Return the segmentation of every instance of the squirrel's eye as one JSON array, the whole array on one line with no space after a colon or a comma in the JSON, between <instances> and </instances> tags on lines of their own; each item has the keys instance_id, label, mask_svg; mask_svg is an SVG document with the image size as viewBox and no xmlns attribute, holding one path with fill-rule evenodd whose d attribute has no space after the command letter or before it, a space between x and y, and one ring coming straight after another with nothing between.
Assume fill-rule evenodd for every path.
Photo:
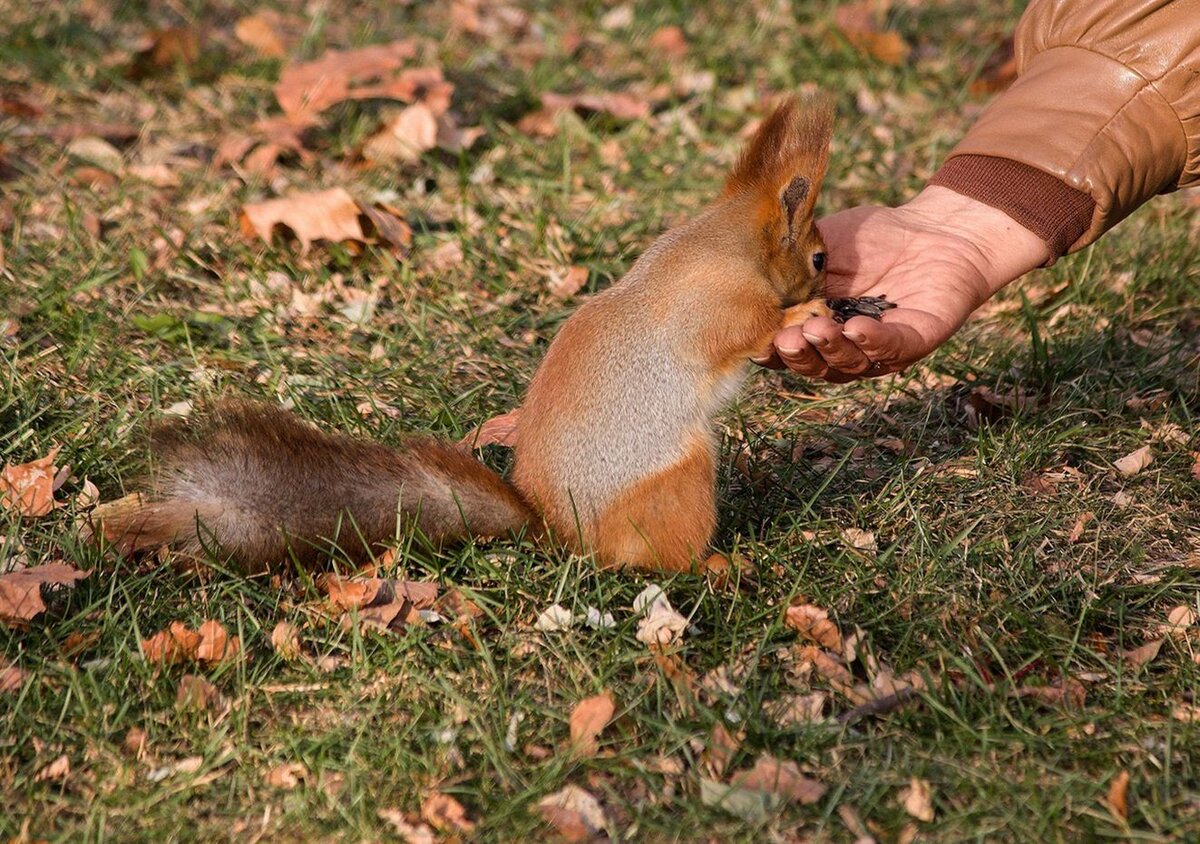
<instances>
[{"instance_id":1,"label":"squirrel's eye","mask_svg":"<svg viewBox=\"0 0 1200 844\"><path fill-rule=\"evenodd\" d=\"M824 270L826 262L826 254L823 252L816 252L811 256L812 265L815 271L819 273Z\"/></svg>"}]
</instances>

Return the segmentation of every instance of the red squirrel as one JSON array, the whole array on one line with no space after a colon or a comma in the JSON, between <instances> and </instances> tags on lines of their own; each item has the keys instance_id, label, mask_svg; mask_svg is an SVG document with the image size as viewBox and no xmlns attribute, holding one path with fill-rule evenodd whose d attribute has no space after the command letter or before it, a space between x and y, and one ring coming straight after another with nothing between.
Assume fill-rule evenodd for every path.
<instances>
[{"instance_id":1,"label":"red squirrel","mask_svg":"<svg viewBox=\"0 0 1200 844\"><path fill-rule=\"evenodd\" d=\"M223 404L193 427L178 422L160 433L154 445L158 465L151 491L99 506L93 516L105 538L125 553L170 543L196 555L213 540L247 569L268 570L291 553L304 563L315 563L335 545L353 556L368 556L397 535L397 519L409 521L436 542L503 535L527 528L596 558L601 566L672 571L702 570L716 521L714 416L734 397L753 357L764 356L780 328L831 313L823 297L826 252L814 220L814 207L827 164L834 112L826 100L792 98L781 103L757 129L728 177L721 195L695 218L660 235L620 281L582 304L556 335L528 388L519 418L511 485L461 449L425 438L412 438L396 449L323 432L281 409L249 404Z\"/></svg>"}]
</instances>

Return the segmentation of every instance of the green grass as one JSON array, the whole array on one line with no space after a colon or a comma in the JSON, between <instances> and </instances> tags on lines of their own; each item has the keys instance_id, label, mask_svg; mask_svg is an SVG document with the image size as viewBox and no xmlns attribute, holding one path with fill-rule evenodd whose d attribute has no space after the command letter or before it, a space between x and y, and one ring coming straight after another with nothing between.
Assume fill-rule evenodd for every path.
<instances>
[{"instance_id":1,"label":"green grass","mask_svg":"<svg viewBox=\"0 0 1200 844\"><path fill-rule=\"evenodd\" d=\"M1142 672L1121 666L1120 653L1151 638L1173 606L1200 608L1200 485L1190 477L1200 403L1200 257L1196 211L1179 197L1156 200L1093 248L1030 277L925 364L902 377L836 388L771 373L756 373L724 422L719 548L743 553L759 570L755 587L719 592L694 576L659 581L692 624L679 654L694 678L725 667L737 689L706 685L686 707L635 634L631 603L644 579L597 572L589 562L511 542L434 552L403 536L395 575L460 587L483 607L472 646L442 625L387 636L342 628L305 577L243 578L219 564L199 572L171 559L120 560L77 541L74 504L38 520L0 510L0 560L67 561L94 572L24 630L0 630L0 655L31 675L19 692L0 698L0 836L56 840L381 840L393 836L378 810L413 812L437 789L458 798L489 842L546 836L536 802L572 782L602 801L619 841L853 841L837 810L852 805L880 842L896 841L910 822L897 797L914 775L933 783L936 820L919 826L922 841L1194 840L1200 833L1200 727L1171 717L1176 706L1197 701L1199 639L1174 638ZM590 269L589 292L613 282L656 234L712 197L761 96L815 82L837 95L840 120L823 208L901 201L921 185L980 108L966 88L1022 6L944 1L894 9L890 20L918 49L918 59L896 69L857 54L833 33L830 3L639 4L630 31L602 30L600 4L523 6L545 37L545 55L521 64L508 43L450 35L444 4L356 3L304 19L302 2L279 7L299 20L297 56L418 34L458 87L455 109L489 130L482 145L459 158L433 152L412 168L353 168L345 160L380 123L380 102L336 106L311 136L312 165L286 160L271 184L204 164L223 137L272 112L277 63L256 58L229 34L247 4L128 5L110 18L95 4L9 8L13 36L0 45L0 93L21 94L46 109L34 128L80 121L132 121L143 128L125 160L170 156L182 185L160 190L126 177L101 190L78 187L62 144L0 116L0 154L16 172L0 193L0 309L18 328L0 347L0 462L24 463L57 447L73 473L57 497L69 503L87 477L108 500L132 489L148 456L142 427L175 403L238 396L290 401L306 419L390 443L412 430L453 438L513 405L570 306L547 295L546 270L578 263ZM845 633L862 628L866 653L929 679L918 704L856 723L780 728L764 707L823 682L789 674L786 657L798 637L781 624L782 609L798 594L829 611ZM401 207L416 232L411 256L250 243L237 234L239 205L286 190L336 186ZM747 766L765 750L829 784L823 799L752 824L700 800L701 753L717 723L745 731L734 766ZM645 89L700 69L716 74L712 92L668 96L646 122L572 121L551 141L526 138L513 125L543 91ZM212 617L243 639L243 657L217 668L154 668L141 659L138 641L179 619L193 626ZM146 29L181 23L206 27L208 56L198 66L132 83L119 62ZM618 704L598 758L576 762L562 752L573 704L607 688ZM537 635L529 625L551 603L613 611L616 629ZM1035 394L1038 408L973 427L965 413L972 386ZM1149 440L1143 425L1174 423L1193 436L1189 447L1155 444L1156 462L1134 478L1119 477L1111 462ZM1048 707L1011 690L1085 675L1083 708ZM685 27L690 51L674 71L645 51L647 34L670 22ZM226 702L199 714L174 705L180 676L202 672ZM314 319L287 313L289 296L269 289L278 272L304 292L335 291ZM277 622L295 624L313 661L285 662L270 647ZM361 326L341 315L340 289L378 291L375 315ZM1128 823L1117 821L1101 800L1118 771L1131 773ZM293 791L266 785L267 770L299 761L311 775ZM838 537L846 526L875 532L878 551L853 551ZM194 755L200 770L151 782L149 772ZM447 241L462 246L462 264L437 269L430 256ZM38 771L65 753L72 769L64 780L37 780ZM131 727L148 734L143 759L121 748ZM855 109L860 88L884 98L876 116ZM573 59L560 44L571 29L589 39ZM1083 511L1096 515L1076 543L1068 535ZM73 634L95 637L82 654L66 653Z\"/></svg>"}]
</instances>

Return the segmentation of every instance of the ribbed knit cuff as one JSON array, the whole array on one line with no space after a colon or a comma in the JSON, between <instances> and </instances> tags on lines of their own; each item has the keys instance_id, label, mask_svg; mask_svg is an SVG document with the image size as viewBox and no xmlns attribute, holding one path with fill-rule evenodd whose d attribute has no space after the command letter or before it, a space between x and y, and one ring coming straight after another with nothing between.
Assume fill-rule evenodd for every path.
<instances>
[{"instance_id":1,"label":"ribbed knit cuff","mask_svg":"<svg viewBox=\"0 0 1200 844\"><path fill-rule=\"evenodd\" d=\"M1051 262L1064 254L1091 226L1096 204L1090 195L1071 186L1050 174L1029 165L1005 158L973 154L960 154L948 159L930 181L930 185L942 186L1003 211L1015 221L1045 241L1051 253Z\"/></svg>"}]
</instances>

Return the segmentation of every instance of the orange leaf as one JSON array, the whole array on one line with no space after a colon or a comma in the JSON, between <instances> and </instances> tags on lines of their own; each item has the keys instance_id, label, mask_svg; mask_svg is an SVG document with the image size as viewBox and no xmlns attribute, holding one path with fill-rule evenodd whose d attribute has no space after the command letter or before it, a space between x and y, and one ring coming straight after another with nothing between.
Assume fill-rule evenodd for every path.
<instances>
[{"instance_id":1,"label":"orange leaf","mask_svg":"<svg viewBox=\"0 0 1200 844\"><path fill-rule=\"evenodd\" d=\"M575 755L582 757L595 755L598 749L598 737L613 717L615 706L611 692L605 692L600 695L587 698L578 703L572 711L569 721L571 747Z\"/></svg>"},{"instance_id":2,"label":"orange leaf","mask_svg":"<svg viewBox=\"0 0 1200 844\"><path fill-rule=\"evenodd\" d=\"M0 619L11 626L31 620L45 610L46 606L42 599L41 592L43 586L70 586L89 575L91 570L80 570L64 563L52 563L0 574Z\"/></svg>"},{"instance_id":3,"label":"orange leaf","mask_svg":"<svg viewBox=\"0 0 1200 844\"><path fill-rule=\"evenodd\" d=\"M284 45L274 25L278 22L278 14L268 10L240 18L234 25L234 34L238 40L267 58L282 58L287 54Z\"/></svg>"},{"instance_id":4,"label":"orange leaf","mask_svg":"<svg viewBox=\"0 0 1200 844\"><path fill-rule=\"evenodd\" d=\"M1128 787L1130 780L1130 774L1126 771L1120 771L1111 782L1106 797L1106 804L1116 817L1123 821L1128 819Z\"/></svg>"},{"instance_id":5,"label":"orange leaf","mask_svg":"<svg viewBox=\"0 0 1200 844\"><path fill-rule=\"evenodd\" d=\"M14 693L20 690L24 683L27 677L27 673L15 665L4 660L0 660L0 694L10 693Z\"/></svg>"},{"instance_id":6,"label":"orange leaf","mask_svg":"<svg viewBox=\"0 0 1200 844\"><path fill-rule=\"evenodd\" d=\"M466 812L461 803L451 796L438 792L429 796L422 805L421 813L424 820L436 829L443 831L456 831L470 834L475 828L475 823L466 816Z\"/></svg>"},{"instance_id":7,"label":"orange leaf","mask_svg":"<svg viewBox=\"0 0 1200 844\"><path fill-rule=\"evenodd\" d=\"M218 662L236 655L240 649L240 641L238 637L230 637L222 625L213 620L209 620L200 625L198 632L201 638L196 648L195 657L200 662Z\"/></svg>"},{"instance_id":8,"label":"orange leaf","mask_svg":"<svg viewBox=\"0 0 1200 844\"><path fill-rule=\"evenodd\" d=\"M768 754L763 754L757 759L753 769L737 772L730 781L733 786L774 794L791 802L802 804L811 804L821 799L827 789L823 783L803 775L796 764L790 761L782 761Z\"/></svg>"},{"instance_id":9,"label":"orange leaf","mask_svg":"<svg viewBox=\"0 0 1200 844\"><path fill-rule=\"evenodd\" d=\"M270 244L276 226L283 225L292 231L301 245L301 251L305 253L313 241L322 240L334 242L349 241L364 241L365 237L359 219L359 206L351 195L341 187L314 193L296 193L282 198L243 205L240 218L242 233L248 237L254 234Z\"/></svg>"},{"instance_id":10,"label":"orange leaf","mask_svg":"<svg viewBox=\"0 0 1200 844\"><path fill-rule=\"evenodd\" d=\"M877 4L873 2L857 2L841 5L834 11L835 22L844 37L857 49L883 62L894 65L901 65L909 56L911 48L898 33L879 27L876 11Z\"/></svg>"},{"instance_id":11,"label":"orange leaf","mask_svg":"<svg viewBox=\"0 0 1200 844\"><path fill-rule=\"evenodd\" d=\"M177 621L171 623L168 629L160 631L149 638L141 642L142 651L147 661L168 664L194 659L202 638L201 634L191 630L183 623Z\"/></svg>"},{"instance_id":12,"label":"orange leaf","mask_svg":"<svg viewBox=\"0 0 1200 844\"><path fill-rule=\"evenodd\" d=\"M0 473L0 504L16 510L22 515L28 517L40 517L52 511L56 505L53 499L54 484L56 469L53 462L59 449L55 448L45 457L20 465L6 465Z\"/></svg>"},{"instance_id":13,"label":"orange leaf","mask_svg":"<svg viewBox=\"0 0 1200 844\"><path fill-rule=\"evenodd\" d=\"M843 650L843 641L839 630L828 618L828 612L811 604L789 606L785 615L785 623L803 636L831 651L839 653Z\"/></svg>"}]
</instances>

